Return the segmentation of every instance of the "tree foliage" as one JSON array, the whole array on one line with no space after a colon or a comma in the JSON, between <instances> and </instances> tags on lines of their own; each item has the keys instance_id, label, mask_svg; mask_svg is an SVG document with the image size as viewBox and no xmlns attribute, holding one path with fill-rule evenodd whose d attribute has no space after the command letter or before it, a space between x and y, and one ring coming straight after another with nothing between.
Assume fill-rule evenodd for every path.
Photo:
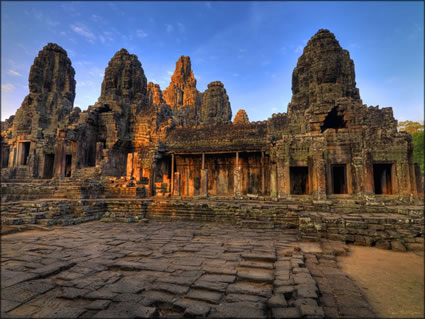
<instances>
[{"instance_id":1,"label":"tree foliage","mask_svg":"<svg viewBox=\"0 0 425 319\"><path fill-rule=\"evenodd\" d=\"M424 131L424 125L418 122L417 122L406 120L407 121L402 121L398 123L398 129L401 131L405 131L411 134L413 134L419 132Z\"/></svg>"},{"instance_id":2,"label":"tree foliage","mask_svg":"<svg viewBox=\"0 0 425 319\"><path fill-rule=\"evenodd\" d=\"M414 149L413 154L414 158L414 162L420 164L421 174L425 176L425 170L424 165L425 167L424 140L424 125L418 122L410 121L405 121L399 122L398 127L400 131L406 131L412 135L412 141Z\"/></svg>"}]
</instances>

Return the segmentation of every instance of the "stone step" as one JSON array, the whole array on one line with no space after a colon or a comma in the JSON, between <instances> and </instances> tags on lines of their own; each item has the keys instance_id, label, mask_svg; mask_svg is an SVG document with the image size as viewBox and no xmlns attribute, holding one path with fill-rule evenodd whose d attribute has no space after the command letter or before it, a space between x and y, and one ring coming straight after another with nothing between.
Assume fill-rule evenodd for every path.
<instances>
[{"instance_id":1,"label":"stone step","mask_svg":"<svg viewBox=\"0 0 425 319\"><path fill-rule=\"evenodd\" d=\"M267 221L249 220L242 220L241 222L241 226L250 228L261 229L274 229L274 223Z\"/></svg>"},{"instance_id":2,"label":"stone step","mask_svg":"<svg viewBox=\"0 0 425 319\"><path fill-rule=\"evenodd\" d=\"M0 220L2 220L2 224L7 225L17 225L24 224L24 220L21 218L8 217L6 218Z\"/></svg>"}]
</instances>

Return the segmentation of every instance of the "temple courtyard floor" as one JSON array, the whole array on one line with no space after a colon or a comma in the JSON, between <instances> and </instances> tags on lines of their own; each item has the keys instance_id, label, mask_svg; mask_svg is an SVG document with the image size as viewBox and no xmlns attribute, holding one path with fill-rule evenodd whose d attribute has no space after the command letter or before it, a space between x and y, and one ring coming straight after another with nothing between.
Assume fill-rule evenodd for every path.
<instances>
[{"instance_id":1,"label":"temple courtyard floor","mask_svg":"<svg viewBox=\"0 0 425 319\"><path fill-rule=\"evenodd\" d=\"M105 223L98 221L63 227L52 227L47 231L35 230L1 236L1 318L134 318L165 317L169 318L192 317L233 318L309 318L424 317L424 265L423 252L392 252L370 247L347 246L343 243L325 240L318 242L303 242L299 240L297 230L268 229L255 229L212 223L186 222L163 222L152 220L147 224Z\"/></svg>"}]
</instances>

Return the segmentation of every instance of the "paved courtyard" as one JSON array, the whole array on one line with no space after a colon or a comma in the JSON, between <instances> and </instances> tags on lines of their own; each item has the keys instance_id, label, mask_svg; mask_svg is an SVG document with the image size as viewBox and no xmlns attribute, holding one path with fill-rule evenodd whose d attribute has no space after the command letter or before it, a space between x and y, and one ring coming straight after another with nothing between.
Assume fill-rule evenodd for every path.
<instances>
[{"instance_id":1,"label":"paved courtyard","mask_svg":"<svg viewBox=\"0 0 425 319\"><path fill-rule=\"evenodd\" d=\"M247 318L340 317L374 317L373 313L363 294L353 281L338 268L335 255L343 252L344 245L327 246L323 244L298 242L296 230L271 230L240 228L235 226L192 222L165 222L151 221L147 224L135 224L94 222L54 229L50 231L32 231L2 236L1 267L1 317L66 318L135 318L158 317L177 318L186 317Z\"/></svg>"}]
</instances>

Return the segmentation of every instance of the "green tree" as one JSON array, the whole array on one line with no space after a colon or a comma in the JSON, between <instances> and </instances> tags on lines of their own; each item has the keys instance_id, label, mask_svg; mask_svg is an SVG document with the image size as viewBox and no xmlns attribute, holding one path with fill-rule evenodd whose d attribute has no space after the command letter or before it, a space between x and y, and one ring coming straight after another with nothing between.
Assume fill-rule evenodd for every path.
<instances>
[{"instance_id":1,"label":"green tree","mask_svg":"<svg viewBox=\"0 0 425 319\"><path fill-rule=\"evenodd\" d=\"M405 131L411 134L413 134L419 132L424 131L424 125L418 122L417 122L406 120L407 121L402 121L398 123L398 129L401 131Z\"/></svg>"},{"instance_id":2,"label":"green tree","mask_svg":"<svg viewBox=\"0 0 425 319\"><path fill-rule=\"evenodd\" d=\"M414 162L420 165L421 174L425 176L425 160L424 155L425 157L424 150L424 125L418 122L411 121L403 121L398 123L398 129L401 131L406 131L412 135L412 141L414 149L413 154L414 158Z\"/></svg>"},{"instance_id":3,"label":"green tree","mask_svg":"<svg viewBox=\"0 0 425 319\"><path fill-rule=\"evenodd\" d=\"M423 130L419 132L417 132L412 134L412 140L414 149L413 151L414 161L415 163L419 163L422 175L425 175L425 167L424 141L425 135L424 137L424 132Z\"/></svg>"}]
</instances>

